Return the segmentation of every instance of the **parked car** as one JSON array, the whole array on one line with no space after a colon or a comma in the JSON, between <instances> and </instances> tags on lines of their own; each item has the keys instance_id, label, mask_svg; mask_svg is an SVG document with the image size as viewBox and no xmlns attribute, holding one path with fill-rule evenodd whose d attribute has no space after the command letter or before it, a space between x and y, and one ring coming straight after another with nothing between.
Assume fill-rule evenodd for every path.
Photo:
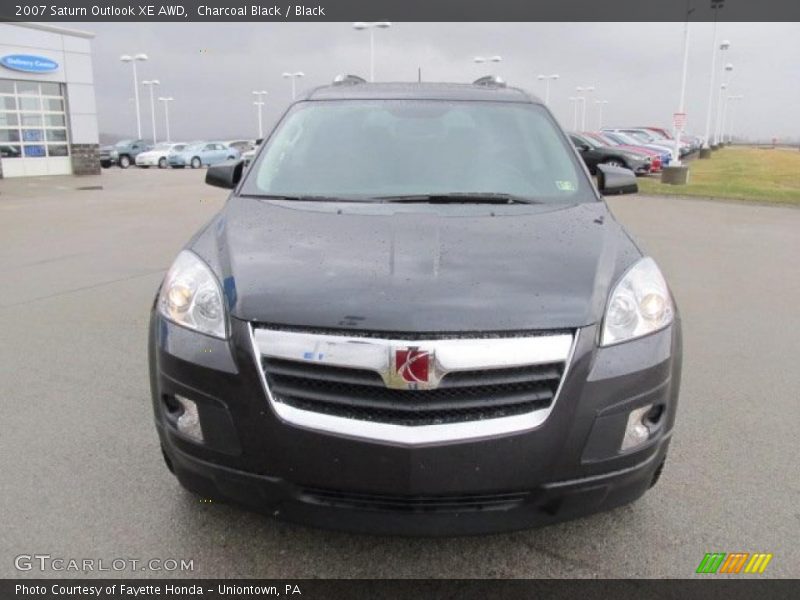
<instances>
[{"instance_id":1,"label":"parked car","mask_svg":"<svg viewBox=\"0 0 800 600\"><path fill-rule=\"evenodd\" d=\"M202 166L209 166L226 160L239 158L239 151L234 148L230 148L221 142L202 142L190 145L179 151L170 152L168 156L168 163L173 168L183 168L186 166L193 168L199 168Z\"/></svg>"},{"instance_id":2,"label":"parked car","mask_svg":"<svg viewBox=\"0 0 800 600\"><path fill-rule=\"evenodd\" d=\"M253 146L249 151L243 152L241 156L244 161L244 165L247 166L251 163L255 156L263 140L261 139L256 139Z\"/></svg>"},{"instance_id":3,"label":"parked car","mask_svg":"<svg viewBox=\"0 0 800 600\"><path fill-rule=\"evenodd\" d=\"M252 140L234 140L230 141L223 142L228 148L234 148L239 151L240 155L248 151L252 150L255 146L255 142Z\"/></svg>"},{"instance_id":4,"label":"parked car","mask_svg":"<svg viewBox=\"0 0 800 600\"><path fill-rule=\"evenodd\" d=\"M139 139L135 140L122 140L113 145L101 147L99 153L100 163L103 168L108 168L115 164L124 169L129 167L134 161L137 155L150 149L150 147L145 140Z\"/></svg>"},{"instance_id":5,"label":"parked car","mask_svg":"<svg viewBox=\"0 0 800 600\"><path fill-rule=\"evenodd\" d=\"M676 158L674 141L666 140L657 136L652 132L648 132L643 129L621 128L612 131L627 135L636 140L641 144L644 144L662 149L670 154L670 159L675 160Z\"/></svg>"},{"instance_id":6,"label":"parked car","mask_svg":"<svg viewBox=\"0 0 800 600\"><path fill-rule=\"evenodd\" d=\"M650 157L650 173L656 173L662 171L661 156L661 152L643 146L627 145L618 143L612 140L608 137L599 132L584 132L583 135L592 138L602 145L609 147L617 147L623 150L645 155Z\"/></svg>"},{"instance_id":7,"label":"parked car","mask_svg":"<svg viewBox=\"0 0 800 600\"><path fill-rule=\"evenodd\" d=\"M605 136L619 144L633 146L641 146L659 152L661 157L662 167L668 166L672 160L673 152L661 146L642 142L642 141L627 134L617 131L604 129L601 133Z\"/></svg>"},{"instance_id":8,"label":"parked car","mask_svg":"<svg viewBox=\"0 0 800 600\"><path fill-rule=\"evenodd\" d=\"M571 132L569 136L573 144L580 154L587 167L592 174L596 174L598 165L602 164L629 169L637 175L647 175L651 169L651 158L646 154L624 149L620 147L611 147L602 144L590 136Z\"/></svg>"},{"instance_id":9,"label":"parked car","mask_svg":"<svg viewBox=\"0 0 800 600\"><path fill-rule=\"evenodd\" d=\"M281 518L326 527L408 535L444 535L517 529L555 522L634 501L659 480L673 432L680 383L681 329L675 302L656 262L638 247L600 196L638 190L632 171L600 164L596 186L551 112L540 100L490 77L471 85L423 83L371 84L349 76L346 84L316 87L290 106L247 170L240 159L209 167L206 182L232 191L218 214L191 237L166 274L153 302L148 340L152 405L164 460L181 485L205 498L236 502Z\"/></svg>"},{"instance_id":10,"label":"parked car","mask_svg":"<svg viewBox=\"0 0 800 600\"><path fill-rule=\"evenodd\" d=\"M138 167L145 168L152 166L156 166L160 168L167 168L168 164L168 157L171 152L180 152L185 149L187 145L183 143L173 143L166 142L155 145L151 150L139 153L136 157L135 162Z\"/></svg>"}]
</instances>

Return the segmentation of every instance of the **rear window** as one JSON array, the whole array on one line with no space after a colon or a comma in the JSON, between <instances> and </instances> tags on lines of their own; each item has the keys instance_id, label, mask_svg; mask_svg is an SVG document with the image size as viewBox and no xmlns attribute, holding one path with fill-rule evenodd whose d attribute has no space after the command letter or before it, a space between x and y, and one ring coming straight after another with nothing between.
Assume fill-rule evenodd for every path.
<instances>
[{"instance_id":1,"label":"rear window","mask_svg":"<svg viewBox=\"0 0 800 600\"><path fill-rule=\"evenodd\" d=\"M596 197L572 150L547 111L538 105L521 103L438 101L434 100L343 100L299 103L292 108L267 142L267 147L247 174L241 193L256 195L316 195L368 200L380 196L468 193L501 193L525 197L544 202L569 202L595 201Z\"/></svg>"}]
</instances>

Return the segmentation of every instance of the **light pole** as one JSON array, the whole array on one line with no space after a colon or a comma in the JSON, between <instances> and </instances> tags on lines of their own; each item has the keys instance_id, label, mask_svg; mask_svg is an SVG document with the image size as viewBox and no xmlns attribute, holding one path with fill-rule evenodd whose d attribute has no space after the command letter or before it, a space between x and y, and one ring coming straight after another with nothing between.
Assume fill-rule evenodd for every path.
<instances>
[{"instance_id":1,"label":"light pole","mask_svg":"<svg viewBox=\"0 0 800 600\"><path fill-rule=\"evenodd\" d=\"M257 106L258 118L258 123L259 139L263 139L263 127L262 110L265 103L262 99L262 96L266 96L268 92L264 90L254 91L251 93L256 96L257 100L253 104Z\"/></svg>"},{"instance_id":2,"label":"light pole","mask_svg":"<svg viewBox=\"0 0 800 600\"><path fill-rule=\"evenodd\" d=\"M724 108L724 104L726 101L725 90L730 86L730 76L727 81L724 74L733 72L733 65L729 63L724 67L721 79L721 83L718 96L716 122L714 137L714 144L716 145L720 143L722 134L722 121Z\"/></svg>"},{"instance_id":3,"label":"light pole","mask_svg":"<svg viewBox=\"0 0 800 600\"><path fill-rule=\"evenodd\" d=\"M370 35L370 81L375 82L374 53L374 33L375 29L388 29L392 24L388 21L378 21L376 22L356 22L352 24L352 27L357 30L368 30Z\"/></svg>"},{"instance_id":4,"label":"light pole","mask_svg":"<svg viewBox=\"0 0 800 600\"><path fill-rule=\"evenodd\" d=\"M135 101L137 124L137 138L141 140L142 134L141 127L140 106L139 102L138 83L136 64L137 61L145 61L149 58L146 54L140 53L133 56L129 55L123 55L119 57L122 62L131 62L133 69L134 87L135 95L134 97Z\"/></svg>"},{"instance_id":5,"label":"light pole","mask_svg":"<svg viewBox=\"0 0 800 600\"><path fill-rule=\"evenodd\" d=\"M598 130L602 130L603 114L603 106L608 104L609 100L596 100L595 103L598 108Z\"/></svg>"},{"instance_id":6,"label":"light pole","mask_svg":"<svg viewBox=\"0 0 800 600\"><path fill-rule=\"evenodd\" d=\"M578 119L578 103L580 99L579 97L568 97L569 101L573 104L573 124L572 129L577 131Z\"/></svg>"},{"instance_id":7,"label":"light pole","mask_svg":"<svg viewBox=\"0 0 800 600\"><path fill-rule=\"evenodd\" d=\"M741 95L736 95L728 96L727 100L732 103L730 105L730 113L729 118L727 122L728 132L728 142L732 143L733 129L734 107L735 105L733 101L743 100L744 96L740 94Z\"/></svg>"},{"instance_id":8,"label":"light pole","mask_svg":"<svg viewBox=\"0 0 800 600\"><path fill-rule=\"evenodd\" d=\"M710 158L710 147L709 142L711 131L711 119L713 107L713 94L715 87L715 79L717 48L717 32L718 12L723 6L725 0L711 0L711 8L714 14L713 27L713 37L711 61L711 67L709 79L709 89L704 141L699 158ZM720 50L728 49L730 43L724 40L720 46Z\"/></svg>"},{"instance_id":9,"label":"light pole","mask_svg":"<svg viewBox=\"0 0 800 600\"><path fill-rule=\"evenodd\" d=\"M684 115L685 111L685 103L686 85L688 69L689 51L689 16L695 10L689 6L690 0L687 0L686 19L684 25L683 58L680 95L679 100L678 115ZM672 163L672 166L681 167L680 154L680 142L685 125L683 116L679 118L675 118L673 123L674 147L674 153L675 159Z\"/></svg>"},{"instance_id":10,"label":"light pole","mask_svg":"<svg viewBox=\"0 0 800 600\"><path fill-rule=\"evenodd\" d=\"M287 78L291 80L292 100L296 99L296 79L300 78L305 76L303 72L299 71L295 72L284 72L282 75L283 78Z\"/></svg>"},{"instance_id":11,"label":"light pole","mask_svg":"<svg viewBox=\"0 0 800 600\"><path fill-rule=\"evenodd\" d=\"M147 80L142 82L143 85L149 87L151 110L152 131L153 137L153 142L154 146L157 142L156 135L156 118L155 111L154 90L155 86L161 85L160 84L159 80Z\"/></svg>"},{"instance_id":12,"label":"light pole","mask_svg":"<svg viewBox=\"0 0 800 600\"><path fill-rule=\"evenodd\" d=\"M169 111L168 107L170 102L175 99L172 97L159 97L158 100L164 103L164 108L165 114L166 136L166 142L171 142L171 138L169 122Z\"/></svg>"},{"instance_id":13,"label":"light pole","mask_svg":"<svg viewBox=\"0 0 800 600\"><path fill-rule=\"evenodd\" d=\"M539 75L536 79L545 81L545 104L547 105L549 104L550 84L551 81L555 81L559 79L559 74L552 74L550 75Z\"/></svg>"},{"instance_id":14,"label":"light pole","mask_svg":"<svg viewBox=\"0 0 800 600\"><path fill-rule=\"evenodd\" d=\"M583 87L579 86L575 90L580 94L584 94L580 97L582 104L581 131L585 131L586 127L586 109L587 99L586 94L593 92L596 88L593 86L587 86Z\"/></svg>"}]
</instances>

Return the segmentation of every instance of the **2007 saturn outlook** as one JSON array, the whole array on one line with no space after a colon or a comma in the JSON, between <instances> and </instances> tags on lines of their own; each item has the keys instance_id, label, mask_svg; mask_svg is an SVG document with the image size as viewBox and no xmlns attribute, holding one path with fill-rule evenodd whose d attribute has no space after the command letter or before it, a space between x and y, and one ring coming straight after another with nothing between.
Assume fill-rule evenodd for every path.
<instances>
[{"instance_id":1,"label":"2007 saturn outlook","mask_svg":"<svg viewBox=\"0 0 800 600\"><path fill-rule=\"evenodd\" d=\"M681 369L681 330L674 298L656 262L636 245L606 206L603 195L638 191L633 172L601 164L595 182L551 113L539 100L490 76L470 84L372 83L345 75L331 85L314 89L290 106L247 167L239 160L211 166L205 182L232 190L223 209L186 244L169 269L153 303L149 336L149 364L155 422L166 464L184 487L206 498L234 502L294 522L366 532L429 535L491 532L543 525L632 502L656 483L663 469L675 421Z\"/></svg>"}]
</instances>

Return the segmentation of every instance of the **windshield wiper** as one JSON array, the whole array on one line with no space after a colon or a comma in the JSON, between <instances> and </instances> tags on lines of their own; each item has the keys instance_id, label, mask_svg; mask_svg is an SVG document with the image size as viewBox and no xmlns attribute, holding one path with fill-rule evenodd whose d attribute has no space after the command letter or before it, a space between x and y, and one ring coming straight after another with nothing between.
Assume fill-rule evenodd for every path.
<instances>
[{"instance_id":1,"label":"windshield wiper","mask_svg":"<svg viewBox=\"0 0 800 600\"><path fill-rule=\"evenodd\" d=\"M284 200L310 202L365 202L361 199L342 197L315 195L284 195L280 194L276 195L270 194L240 194L240 197L270 200Z\"/></svg>"},{"instance_id":2,"label":"windshield wiper","mask_svg":"<svg viewBox=\"0 0 800 600\"><path fill-rule=\"evenodd\" d=\"M441 204L539 204L542 202L535 199L511 194L490 192L459 192L457 193L431 194L416 194L375 197L376 201L391 203L418 203Z\"/></svg>"}]
</instances>

